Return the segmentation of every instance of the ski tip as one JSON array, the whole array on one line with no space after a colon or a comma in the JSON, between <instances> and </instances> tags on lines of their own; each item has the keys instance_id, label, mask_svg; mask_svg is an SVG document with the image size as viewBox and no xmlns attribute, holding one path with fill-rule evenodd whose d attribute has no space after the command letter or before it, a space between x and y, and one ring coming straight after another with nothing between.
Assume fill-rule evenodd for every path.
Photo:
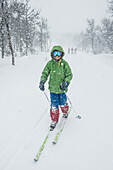
<instances>
[{"instance_id":1,"label":"ski tip","mask_svg":"<svg viewBox=\"0 0 113 170\"><path fill-rule=\"evenodd\" d=\"M39 160L35 158L34 157L34 161L37 162Z\"/></svg>"}]
</instances>

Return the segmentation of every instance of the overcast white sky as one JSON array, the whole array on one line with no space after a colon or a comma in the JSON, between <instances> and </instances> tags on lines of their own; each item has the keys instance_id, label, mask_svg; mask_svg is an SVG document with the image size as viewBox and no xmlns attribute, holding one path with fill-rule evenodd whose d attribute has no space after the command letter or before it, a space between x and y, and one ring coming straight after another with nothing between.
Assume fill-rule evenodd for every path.
<instances>
[{"instance_id":1,"label":"overcast white sky","mask_svg":"<svg viewBox=\"0 0 113 170\"><path fill-rule=\"evenodd\" d=\"M89 18L89 19L93 18L95 19L97 24L98 24L101 19L107 16L106 12L107 8L107 0L31 0L31 2L30 3L33 8L37 9L41 9L41 15L46 17L48 19L48 23L51 28L51 31L54 32L79 32L85 29L86 25L86 19Z\"/></svg>"}]
</instances>

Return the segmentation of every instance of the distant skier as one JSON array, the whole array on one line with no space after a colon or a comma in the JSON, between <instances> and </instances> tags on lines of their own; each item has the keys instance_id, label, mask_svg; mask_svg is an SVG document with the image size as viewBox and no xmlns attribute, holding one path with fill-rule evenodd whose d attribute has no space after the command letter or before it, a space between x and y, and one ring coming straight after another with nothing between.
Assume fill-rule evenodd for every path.
<instances>
[{"instance_id":1,"label":"distant skier","mask_svg":"<svg viewBox=\"0 0 113 170\"><path fill-rule=\"evenodd\" d=\"M73 54L73 48L71 48L71 54Z\"/></svg>"},{"instance_id":2,"label":"distant skier","mask_svg":"<svg viewBox=\"0 0 113 170\"><path fill-rule=\"evenodd\" d=\"M75 55L77 51L77 48L75 48L74 51Z\"/></svg>"},{"instance_id":3,"label":"distant skier","mask_svg":"<svg viewBox=\"0 0 113 170\"><path fill-rule=\"evenodd\" d=\"M70 55L70 48L68 48L68 52Z\"/></svg>"},{"instance_id":4,"label":"distant skier","mask_svg":"<svg viewBox=\"0 0 113 170\"><path fill-rule=\"evenodd\" d=\"M51 54L51 58L52 58L46 65L42 73L39 86L40 90L44 91L45 90L44 85L47 80L49 75L50 75L49 83L50 97L51 101L50 112L52 122L50 126L50 128L52 131L55 127L59 119L59 105L63 113L63 117L66 118L68 117L68 113L69 107L67 102L67 98L65 92L67 92L68 89L67 89L69 85L72 78L72 74L71 69L67 62L63 59L64 53L65 55L63 48L60 46L54 46L52 49Z\"/></svg>"}]
</instances>

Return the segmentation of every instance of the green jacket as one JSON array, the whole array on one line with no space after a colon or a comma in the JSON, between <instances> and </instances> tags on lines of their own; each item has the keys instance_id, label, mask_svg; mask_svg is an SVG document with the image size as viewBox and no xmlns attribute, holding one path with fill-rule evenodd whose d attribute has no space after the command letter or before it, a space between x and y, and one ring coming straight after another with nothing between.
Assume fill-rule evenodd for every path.
<instances>
[{"instance_id":1,"label":"green jacket","mask_svg":"<svg viewBox=\"0 0 113 170\"><path fill-rule=\"evenodd\" d=\"M50 92L58 94L61 93L67 92L67 88L65 91L61 91L60 88L61 83L64 83L62 82L67 81L69 84L72 78L72 74L71 69L67 62L63 59L59 60L61 61L56 61L55 59L51 59L46 65L43 71L42 72L41 80L39 81L43 81L46 82L48 78L48 76L50 76L49 81L49 88ZM57 46L53 47L53 49L63 52L65 51L62 51L61 50L61 47L60 49L59 48L55 48L55 47L59 47L61 46ZM51 52L52 54L52 51Z\"/></svg>"}]
</instances>

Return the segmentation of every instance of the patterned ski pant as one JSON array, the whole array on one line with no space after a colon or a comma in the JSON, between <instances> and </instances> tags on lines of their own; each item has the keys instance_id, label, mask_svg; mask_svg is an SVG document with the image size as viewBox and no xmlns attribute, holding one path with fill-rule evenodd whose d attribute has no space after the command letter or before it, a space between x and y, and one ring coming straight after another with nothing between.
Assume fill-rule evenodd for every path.
<instances>
[{"instance_id":1,"label":"patterned ski pant","mask_svg":"<svg viewBox=\"0 0 113 170\"><path fill-rule=\"evenodd\" d=\"M69 107L67 101L67 97L65 93L58 94L54 93L52 93L50 92L51 105L50 112L51 117L52 121L58 122L59 116L59 105L61 109L61 111L64 113L62 114L67 114L67 113L69 109Z\"/></svg>"}]
</instances>

